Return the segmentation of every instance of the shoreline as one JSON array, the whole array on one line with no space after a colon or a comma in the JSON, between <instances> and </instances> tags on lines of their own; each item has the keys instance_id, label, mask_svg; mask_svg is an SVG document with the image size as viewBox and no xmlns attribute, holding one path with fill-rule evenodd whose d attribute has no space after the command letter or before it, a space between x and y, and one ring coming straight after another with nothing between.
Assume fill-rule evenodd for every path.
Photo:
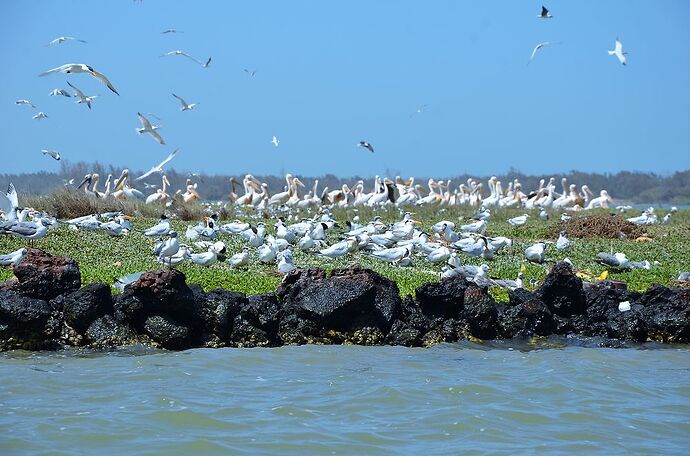
<instances>
[{"instance_id":1,"label":"shoreline","mask_svg":"<svg viewBox=\"0 0 690 456\"><path fill-rule=\"evenodd\" d=\"M411 347L427 347L441 343L462 341L523 340L553 336L565 336L583 340L600 338L599 346L625 346L626 342L690 343L690 288L653 285L643 293L628 290L624 283L604 281L586 286L566 262L556 263L539 287L532 291L521 289L511 291L507 302L497 301L484 289L457 276L417 287L414 299L411 295L401 296L396 283L371 270L358 268L334 269L329 276L322 269L299 269L287 274L273 293L249 295L224 289L216 289L206 292L197 284L187 284L185 275L176 269L148 271L117 295L112 295L110 285L95 282L82 287L79 265L72 258L53 256L34 248L14 269L15 278L0 285L0 349L56 350L67 347L109 348L139 345L175 350L205 347L268 347L309 344L399 345ZM622 302L629 302L629 310L618 310Z\"/></svg>"}]
</instances>

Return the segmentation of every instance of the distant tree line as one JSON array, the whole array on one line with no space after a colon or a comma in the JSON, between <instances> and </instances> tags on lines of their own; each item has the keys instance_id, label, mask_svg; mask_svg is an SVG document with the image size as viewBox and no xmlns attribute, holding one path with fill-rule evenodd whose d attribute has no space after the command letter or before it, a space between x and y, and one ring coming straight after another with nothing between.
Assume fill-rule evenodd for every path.
<instances>
[{"instance_id":1,"label":"distant tree line","mask_svg":"<svg viewBox=\"0 0 690 456\"><path fill-rule=\"evenodd\" d=\"M511 180L518 179L522 184L523 191L528 192L537 188L541 179L556 178L557 191L561 191L560 177L567 177L568 184L573 183L579 186L586 184L596 195L602 189L606 189L619 202L655 204L690 204L690 170L676 172L670 175L663 175L633 171L623 171L613 174L590 173L573 171L559 175L528 175L511 168L507 173L497 176L502 182L505 190ZM56 172L45 172L14 174L0 174L0 184L5 188L9 182L13 182L21 194L42 195L64 187L75 188L87 173L98 173L100 177L99 191L103 191L103 186L108 175L113 175L113 182L120 175L121 169L98 163L72 163L62 160L60 170ZM203 199L212 201L225 200L230 192L230 179L233 175L192 175L186 172L170 169L165 172L171 184L171 191L184 188L187 177L198 183L198 190ZM340 187L345 183L352 187L359 179L364 180L366 192L373 190L373 176L363 177L359 176L343 177L328 174L320 177L309 177L296 174L306 186L301 193L306 194L312 187L315 179L319 179L318 194L326 187L332 190ZM285 184L285 176L267 176L255 175L261 182L266 182L271 193L283 191ZM489 176L473 176L465 174L452 177L446 177L441 180L451 180L453 188L472 177L484 183L483 195L488 196L489 192L486 183ZM155 174L145 179L146 183L161 185L161 175ZM244 193L241 183L245 173L239 173L233 176L240 182L235 191L239 194ZM151 193L156 190L145 190L143 183L137 182L133 185L146 193ZM417 177L416 182L426 187L428 177ZM131 171L130 180L144 173ZM396 176L392 174L387 176L392 179ZM73 178L73 185L67 184ZM409 176L401 176L405 179Z\"/></svg>"}]
</instances>

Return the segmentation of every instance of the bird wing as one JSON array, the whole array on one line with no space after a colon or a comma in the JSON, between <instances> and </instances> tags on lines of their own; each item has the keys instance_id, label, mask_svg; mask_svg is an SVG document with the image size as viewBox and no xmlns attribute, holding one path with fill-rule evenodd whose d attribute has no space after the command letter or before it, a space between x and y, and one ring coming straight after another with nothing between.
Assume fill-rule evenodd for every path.
<instances>
[{"instance_id":1,"label":"bird wing","mask_svg":"<svg viewBox=\"0 0 690 456\"><path fill-rule=\"evenodd\" d=\"M58 73L60 72L64 72L68 69L74 65L75 64L66 64L46 71L38 75L40 77L46 76L52 74Z\"/></svg>"},{"instance_id":2,"label":"bird wing","mask_svg":"<svg viewBox=\"0 0 690 456\"><path fill-rule=\"evenodd\" d=\"M87 98L82 91L68 81L67 80L67 84L75 90L75 94L81 99Z\"/></svg>"},{"instance_id":3,"label":"bird wing","mask_svg":"<svg viewBox=\"0 0 690 456\"><path fill-rule=\"evenodd\" d=\"M165 145L165 142L158 132L156 130L152 130L148 132L154 139L162 145Z\"/></svg>"},{"instance_id":4,"label":"bird wing","mask_svg":"<svg viewBox=\"0 0 690 456\"><path fill-rule=\"evenodd\" d=\"M204 65L201 62L184 52L180 52L180 55L184 56L201 65Z\"/></svg>"},{"instance_id":5,"label":"bird wing","mask_svg":"<svg viewBox=\"0 0 690 456\"><path fill-rule=\"evenodd\" d=\"M135 179L135 181L139 181L149 176L155 172L159 171L158 170L156 167L152 167L151 169L142 175Z\"/></svg>"},{"instance_id":6,"label":"bird wing","mask_svg":"<svg viewBox=\"0 0 690 456\"><path fill-rule=\"evenodd\" d=\"M615 45L615 52L618 54L623 54L623 47L621 41L620 42L618 38L616 38Z\"/></svg>"},{"instance_id":7,"label":"bird wing","mask_svg":"<svg viewBox=\"0 0 690 456\"><path fill-rule=\"evenodd\" d=\"M173 93L171 94L182 103L183 107L189 106L188 105L185 100Z\"/></svg>"},{"instance_id":8,"label":"bird wing","mask_svg":"<svg viewBox=\"0 0 690 456\"><path fill-rule=\"evenodd\" d=\"M543 5L542 7L541 16L545 16L544 17L548 15L548 9L546 9Z\"/></svg>"},{"instance_id":9,"label":"bird wing","mask_svg":"<svg viewBox=\"0 0 690 456\"><path fill-rule=\"evenodd\" d=\"M204 63L203 67L206 68L210 65L212 58L213 57L209 57L205 64Z\"/></svg>"},{"instance_id":10,"label":"bird wing","mask_svg":"<svg viewBox=\"0 0 690 456\"><path fill-rule=\"evenodd\" d=\"M179 148L177 148L164 159L161 163L157 165L156 169L161 169L164 165L171 161L176 155L176 154L179 150Z\"/></svg>"},{"instance_id":11,"label":"bird wing","mask_svg":"<svg viewBox=\"0 0 690 456\"><path fill-rule=\"evenodd\" d=\"M105 75L101 73L94 70L90 72L94 77L104 84L113 92L118 95L120 95Z\"/></svg>"},{"instance_id":12,"label":"bird wing","mask_svg":"<svg viewBox=\"0 0 690 456\"><path fill-rule=\"evenodd\" d=\"M150 130L152 129L150 121L140 113L138 112L137 114L145 130Z\"/></svg>"},{"instance_id":13,"label":"bird wing","mask_svg":"<svg viewBox=\"0 0 690 456\"><path fill-rule=\"evenodd\" d=\"M19 207L18 198L15 186L11 183L8 186L8 188L6 196L12 205L13 208L17 208Z\"/></svg>"}]
</instances>

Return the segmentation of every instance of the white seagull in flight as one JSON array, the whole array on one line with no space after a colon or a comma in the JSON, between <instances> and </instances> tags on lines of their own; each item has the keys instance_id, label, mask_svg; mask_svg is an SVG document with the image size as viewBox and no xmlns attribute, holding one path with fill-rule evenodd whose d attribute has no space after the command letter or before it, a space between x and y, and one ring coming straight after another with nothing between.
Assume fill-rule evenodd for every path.
<instances>
[{"instance_id":1,"label":"white seagull in flight","mask_svg":"<svg viewBox=\"0 0 690 456\"><path fill-rule=\"evenodd\" d=\"M136 128L136 131L140 134L147 133L162 145L165 145L165 141L163 139L156 130L160 128L159 126L152 126L149 120L140 113L138 112L137 114L142 124L143 128Z\"/></svg>"},{"instance_id":2,"label":"white seagull in flight","mask_svg":"<svg viewBox=\"0 0 690 456\"><path fill-rule=\"evenodd\" d=\"M372 145L366 141L360 141L357 145L360 147L368 149L369 151L373 153L374 151L374 149Z\"/></svg>"},{"instance_id":3,"label":"white seagull in flight","mask_svg":"<svg viewBox=\"0 0 690 456\"><path fill-rule=\"evenodd\" d=\"M120 95L105 75L96 71L92 67L85 64L79 64L69 63L71 64L66 64L39 74L40 77L58 73L64 73L68 74L75 73L86 73L90 74L108 87L113 92L118 95Z\"/></svg>"},{"instance_id":4,"label":"white seagull in flight","mask_svg":"<svg viewBox=\"0 0 690 456\"><path fill-rule=\"evenodd\" d=\"M545 46L546 46L552 43L549 42L544 42L537 44L533 50L533 51L530 57L528 64L532 62L537 52Z\"/></svg>"},{"instance_id":5,"label":"white seagull in flight","mask_svg":"<svg viewBox=\"0 0 690 456\"><path fill-rule=\"evenodd\" d=\"M72 96L68 92L63 89L54 88L49 94L51 96L61 96L70 97Z\"/></svg>"},{"instance_id":6,"label":"white seagull in flight","mask_svg":"<svg viewBox=\"0 0 690 456\"><path fill-rule=\"evenodd\" d=\"M627 60L626 58L627 52L623 51L623 46L621 42L617 37L615 43L615 48L613 51L609 50L608 53L610 55L615 55L618 59L622 65L626 65Z\"/></svg>"},{"instance_id":7,"label":"white seagull in flight","mask_svg":"<svg viewBox=\"0 0 690 456\"><path fill-rule=\"evenodd\" d=\"M35 106L31 101L24 99L19 99L21 100L17 100L16 99L15 104L19 106L25 105L23 106L29 106L33 108L35 108Z\"/></svg>"},{"instance_id":8,"label":"white seagull in flight","mask_svg":"<svg viewBox=\"0 0 690 456\"><path fill-rule=\"evenodd\" d=\"M273 136L271 142L275 147L279 147L278 146L280 142L278 139L274 134Z\"/></svg>"},{"instance_id":9,"label":"white seagull in flight","mask_svg":"<svg viewBox=\"0 0 690 456\"><path fill-rule=\"evenodd\" d=\"M48 150L44 149L40 151L43 153L41 154L47 155L58 161L61 159L60 153L54 150Z\"/></svg>"},{"instance_id":10,"label":"white seagull in flight","mask_svg":"<svg viewBox=\"0 0 690 456\"><path fill-rule=\"evenodd\" d=\"M77 41L83 43L87 43L87 41L74 37L68 36L60 36L49 42L46 46L49 46L55 44L61 44L67 41Z\"/></svg>"},{"instance_id":11,"label":"white seagull in flight","mask_svg":"<svg viewBox=\"0 0 690 456\"><path fill-rule=\"evenodd\" d=\"M154 173L158 173L163 174L163 166L172 160L176 155L179 149L175 149L175 150L167 156L162 162L157 165L152 167L149 171L135 179L135 181L139 181L149 176Z\"/></svg>"},{"instance_id":12,"label":"white seagull in flight","mask_svg":"<svg viewBox=\"0 0 690 456\"><path fill-rule=\"evenodd\" d=\"M40 111L35 115L31 118L35 120L39 120L44 119L49 117L44 113L44 112Z\"/></svg>"},{"instance_id":13,"label":"white seagull in flight","mask_svg":"<svg viewBox=\"0 0 690 456\"><path fill-rule=\"evenodd\" d=\"M160 57L173 56L182 56L186 57L191 60L200 65L204 65L199 61L193 57L183 51L179 50L174 50L166 53L160 56Z\"/></svg>"},{"instance_id":14,"label":"white seagull in flight","mask_svg":"<svg viewBox=\"0 0 690 456\"><path fill-rule=\"evenodd\" d=\"M172 94L173 96L181 102L182 106L179 111L184 111L191 110L199 103L196 103L188 104L185 100L173 93Z\"/></svg>"},{"instance_id":15,"label":"white seagull in flight","mask_svg":"<svg viewBox=\"0 0 690 456\"><path fill-rule=\"evenodd\" d=\"M96 97L97 99L97 95L90 96L86 96L82 91L68 81L67 80L67 84L75 90L75 96L80 99L75 103L79 104L83 104L82 103L87 105L90 110L91 108L91 103Z\"/></svg>"}]
</instances>

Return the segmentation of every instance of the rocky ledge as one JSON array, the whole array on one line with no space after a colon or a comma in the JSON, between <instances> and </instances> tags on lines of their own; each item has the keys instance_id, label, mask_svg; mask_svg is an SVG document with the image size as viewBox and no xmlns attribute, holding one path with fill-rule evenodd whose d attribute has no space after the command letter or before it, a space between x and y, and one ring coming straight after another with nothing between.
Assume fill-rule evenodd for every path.
<instances>
[{"instance_id":1,"label":"rocky ledge","mask_svg":"<svg viewBox=\"0 0 690 456\"><path fill-rule=\"evenodd\" d=\"M401 298L396 283L370 270L356 268L335 270L328 276L320 269L296 270L286 275L274 293L247 296L242 293L221 289L205 292L196 284L187 285L184 274L176 270L159 270L147 272L117 295L112 295L110 285L93 283L81 288L78 264L70 258L52 256L39 250L33 250L13 269L16 277L0 285L0 349L55 349L71 346L102 348L139 344L178 350L196 347L250 347L292 344L341 344L427 346L442 342L520 338L555 335L602 338L607 341L686 343L690 340L690 289L653 285L644 294L628 291L622 283L603 282L585 287L566 262L556 264L540 286L534 291L519 289L510 293L508 302L496 302L486 290L457 277L423 285L416 290L416 298L408 296Z\"/></svg>"}]
</instances>

